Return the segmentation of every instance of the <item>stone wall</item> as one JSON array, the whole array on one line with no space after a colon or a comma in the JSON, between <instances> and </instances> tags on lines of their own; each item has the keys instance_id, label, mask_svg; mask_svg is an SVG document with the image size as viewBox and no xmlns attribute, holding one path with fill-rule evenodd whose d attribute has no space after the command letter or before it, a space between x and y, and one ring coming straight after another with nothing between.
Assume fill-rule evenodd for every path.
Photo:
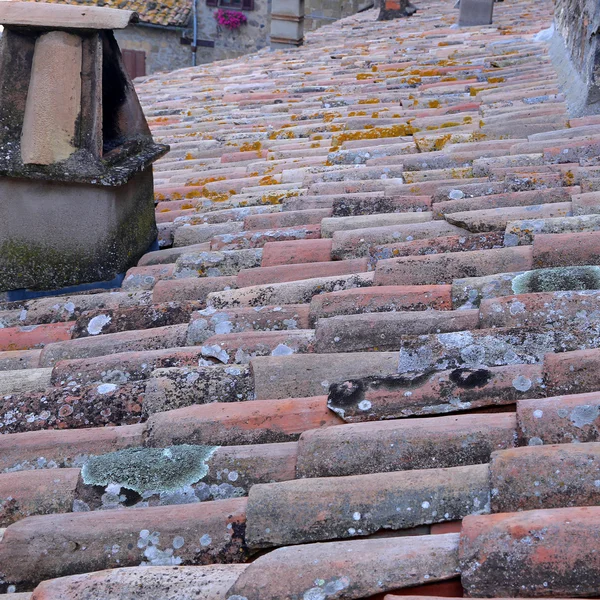
<instances>
[{"instance_id":1,"label":"stone wall","mask_svg":"<svg viewBox=\"0 0 600 600\"><path fill-rule=\"evenodd\" d=\"M311 31L337 20L354 14L361 11L374 6L374 0L306 0L304 25L305 31Z\"/></svg>"},{"instance_id":2,"label":"stone wall","mask_svg":"<svg viewBox=\"0 0 600 600\"><path fill-rule=\"evenodd\" d=\"M600 30L600 3L596 0L555 0L555 33L550 45L554 62L558 66L564 90L567 95L571 114L586 114L600 112L600 48L598 44L598 34Z\"/></svg>"},{"instance_id":3,"label":"stone wall","mask_svg":"<svg viewBox=\"0 0 600 600\"><path fill-rule=\"evenodd\" d=\"M116 31L115 35L121 49L138 50L146 52L146 74L168 71L185 67L192 66L192 54L190 46L181 44L182 30L151 27L143 25L135 25L121 31Z\"/></svg>"},{"instance_id":4,"label":"stone wall","mask_svg":"<svg viewBox=\"0 0 600 600\"><path fill-rule=\"evenodd\" d=\"M198 64L207 63L212 61L232 58L254 52L269 45L271 0L255 0L253 11L243 11L247 18L247 23L236 30L230 30L219 25L214 17L215 7L207 6L205 0L200 0L199 4L198 25L198 37L202 40L214 40L214 48L198 47Z\"/></svg>"}]
</instances>

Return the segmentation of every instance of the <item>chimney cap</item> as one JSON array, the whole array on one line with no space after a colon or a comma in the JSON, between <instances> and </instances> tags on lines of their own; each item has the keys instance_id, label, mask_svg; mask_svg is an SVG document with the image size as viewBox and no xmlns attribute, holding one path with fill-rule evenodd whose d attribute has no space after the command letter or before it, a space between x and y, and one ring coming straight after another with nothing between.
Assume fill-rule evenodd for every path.
<instances>
[{"instance_id":1,"label":"chimney cap","mask_svg":"<svg viewBox=\"0 0 600 600\"><path fill-rule=\"evenodd\" d=\"M68 29L111 30L124 29L131 23L140 21L137 12L103 7L67 5L41 2L0 2L0 25L11 27L23 27L45 29Z\"/></svg>"}]
</instances>

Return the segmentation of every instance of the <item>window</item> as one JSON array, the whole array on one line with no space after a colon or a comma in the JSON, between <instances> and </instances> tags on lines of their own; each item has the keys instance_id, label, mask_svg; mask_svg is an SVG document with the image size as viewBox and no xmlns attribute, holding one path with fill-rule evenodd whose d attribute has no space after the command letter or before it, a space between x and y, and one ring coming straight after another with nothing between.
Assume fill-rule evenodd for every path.
<instances>
[{"instance_id":1,"label":"window","mask_svg":"<svg viewBox=\"0 0 600 600\"><path fill-rule=\"evenodd\" d=\"M207 6L213 6L228 9L246 10L249 11L254 10L254 0L206 0Z\"/></svg>"},{"instance_id":2,"label":"window","mask_svg":"<svg viewBox=\"0 0 600 600\"><path fill-rule=\"evenodd\" d=\"M146 53L143 51L130 50L126 49L121 50L124 65L131 79L146 75Z\"/></svg>"}]
</instances>

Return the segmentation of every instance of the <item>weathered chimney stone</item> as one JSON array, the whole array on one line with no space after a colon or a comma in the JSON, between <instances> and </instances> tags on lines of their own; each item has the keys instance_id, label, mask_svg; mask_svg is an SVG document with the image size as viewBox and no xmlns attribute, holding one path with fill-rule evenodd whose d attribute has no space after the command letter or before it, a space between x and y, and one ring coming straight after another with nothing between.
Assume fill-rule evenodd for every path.
<instances>
[{"instance_id":1,"label":"weathered chimney stone","mask_svg":"<svg viewBox=\"0 0 600 600\"><path fill-rule=\"evenodd\" d=\"M555 13L553 29L540 32L537 37L540 42L550 40L550 51L553 62L557 69L561 86L566 95L570 114L574 116L585 114L595 114L600 112L600 47L598 43L598 36L600 32L600 3L596 0L555 0Z\"/></svg>"},{"instance_id":2,"label":"weathered chimney stone","mask_svg":"<svg viewBox=\"0 0 600 600\"><path fill-rule=\"evenodd\" d=\"M494 0L460 0L459 9L459 26L475 26L488 25L492 23Z\"/></svg>"},{"instance_id":3,"label":"weathered chimney stone","mask_svg":"<svg viewBox=\"0 0 600 600\"><path fill-rule=\"evenodd\" d=\"M60 289L65 287L111 280L134 264L156 239L152 163L169 149L154 143L132 83L127 74L112 29L125 27L138 18L135 13L111 9L23 2L2 2L0 6L0 23L5 29L0 45L0 291Z\"/></svg>"}]
</instances>

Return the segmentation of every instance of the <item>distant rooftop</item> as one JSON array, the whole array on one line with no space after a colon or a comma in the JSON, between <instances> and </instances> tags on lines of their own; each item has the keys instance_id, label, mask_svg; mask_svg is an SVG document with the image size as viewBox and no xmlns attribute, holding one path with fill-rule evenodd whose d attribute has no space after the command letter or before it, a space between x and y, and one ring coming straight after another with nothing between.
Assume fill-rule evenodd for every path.
<instances>
[{"instance_id":1,"label":"distant rooftop","mask_svg":"<svg viewBox=\"0 0 600 600\"><path fill-rule=\"evenodd\" d=\"M64 4L86 6L96 6L133 11L139 14L140 22L163 26L186 26L190 18L192 7L192 0L166 0L162 1L144 0L41 0L42 1L55 4ZM32 2L39 2L40 0L24 0Z\"/></svg>"}]
</instances>

